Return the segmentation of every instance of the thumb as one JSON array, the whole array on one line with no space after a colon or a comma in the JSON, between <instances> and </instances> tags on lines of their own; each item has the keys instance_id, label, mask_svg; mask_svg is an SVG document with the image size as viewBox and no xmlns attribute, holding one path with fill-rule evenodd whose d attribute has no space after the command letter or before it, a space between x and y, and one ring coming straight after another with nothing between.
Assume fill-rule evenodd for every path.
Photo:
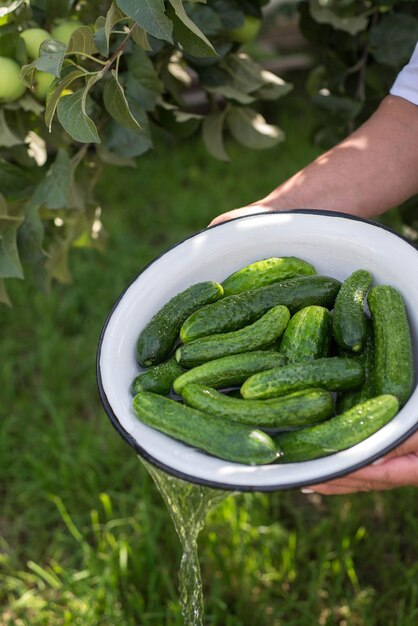
<instances>
[{"instance_id":1,"label":"thumb","mask_svg":"<svg viewBox=\"0 0 418 626\"><path fill-rule=\"evenodd\" d=\"M258 213L269 212L271 209L258 205L251 205L246 207L235 209L228 212L222 214L214 218L209 224L209 226L213 226L232 219L249 215Z\"/></svg>"},{"instance_id":2,"label":"thumb","mask_svg":"<svg viewBox=\"0 0 418 626\"><path fill-rule=\"evenodd\" d=\"M418 430L393 450L383 457L383 460L385 460L402 456L406 456L407 454L414 453L418 452Z\"/></svg>"}]
</instances>

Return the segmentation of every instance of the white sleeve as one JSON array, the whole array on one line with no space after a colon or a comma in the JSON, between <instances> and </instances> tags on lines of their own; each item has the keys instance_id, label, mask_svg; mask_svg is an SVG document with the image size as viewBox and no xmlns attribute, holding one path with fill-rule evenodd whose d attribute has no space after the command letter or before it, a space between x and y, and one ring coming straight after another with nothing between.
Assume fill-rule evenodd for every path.
<instances>
[{"instance_id":1,"label":"white sleeve","mask_svg":"<svg viewBox=\"0 0 418 626\"><path fill-rule=\"evenodd\" d=\"M411 102L416 105L418 105L418 44L417 44L410 60L406 66L400 71L395 80L395 81L390 90L391 95L399 96Z\"/></svg>"}]
</instances>

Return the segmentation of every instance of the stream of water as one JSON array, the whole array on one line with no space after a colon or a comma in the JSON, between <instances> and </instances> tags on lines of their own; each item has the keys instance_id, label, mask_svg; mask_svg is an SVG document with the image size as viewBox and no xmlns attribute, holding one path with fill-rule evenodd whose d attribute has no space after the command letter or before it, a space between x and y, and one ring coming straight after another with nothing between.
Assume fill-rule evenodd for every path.
<instances>
[{"instance_id":1,"label":"stream of water","mask_svg":"<svg viewBox=\"0 0 418 626\"><path fill-rule=\"evenodd\" d=\"M189 483L166 473L139 457L154 481L169 511L182 546L183 553L179 570L179 585L180 603L185 626L203 626L203 613L204 607L201 574L198 553L197 537L204 526L209 512L233 492L219 490Z\"/></svg>"}]
</instances>

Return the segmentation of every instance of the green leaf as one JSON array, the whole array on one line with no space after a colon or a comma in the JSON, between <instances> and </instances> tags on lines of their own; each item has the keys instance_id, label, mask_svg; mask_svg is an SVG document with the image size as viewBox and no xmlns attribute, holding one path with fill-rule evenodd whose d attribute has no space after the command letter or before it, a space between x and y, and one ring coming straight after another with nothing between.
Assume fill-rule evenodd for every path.
<instances>
[{"instance_id":1,"label":"green leaf","mask_svg":"<svg viewBox=\"0 0 418 626\"><path fill-rule=\"evenodd\" d=\"M20 261L17 247L16 236L17 230L23 218L17 218L0 215L0 276L4 278L18 278L23 279L24 275Z\"/></svg>"},{"instance_id":2,"label":"green leaf","mask_svg":"<svg viewBox=\"0 0 418 626\"><path fill-rule=\"evenodd\" d=\"M27 196L31 191L33 187L32 183L28 178L26 171L14 164L8 162L4 160L0 160L0 188L2 192L7 198L18 199Z\"/></svg>"},{"instance_id":3,"label":"green leaf","mask_svg":"<svg viewBox=\"0 0 418 626\"><path fill-rule=\"evenodd\" d=\"M221 85L216 87L208 88L206 89L211 93L222 96L229 100L233 100L241 104L249 104L254 102L255 98L247 94L240 91L233 86L229 84Z\"/></svg>"},{"instance_id":4,"label":"green leaf","mask_svg":"<svg viewBox=\"0 0 418 626\"><path fill-rule=\"evenodd\" d=\"M131 31L131 37L135 44L141 48L146 51L152 51L152 48L149 42L146 31L141 27L137 23L135 28ZM130 24L131 29L133 24Z\"/></svg>"},{"instance_id":5,"label":"green leaf","mask_svg":"<svg viewBox=\"0 0 418 626\"><path fill-rule=\"evenodd\" d=\"M128 67L129 71L127 81L127 87L126 91L128 99L133 99L140 103L146 110L154 110L158 100L164 91L164 86L160 79L156 69L149 57L142 49L135 47L129 56L128 63Z\"/></svg>"},{"instance_id":6,"label":"green leaf","mask_svg":"<svg viewBox=\"0 0 418 626\"><path fill-rule=\"evenodd\" d=\"M105 145L108 150L120 156L127 158L132 158L146 153L153 145L149 127L148 117L142 108L134 102L130 102L130 107L133 114L141 126L141 131L135 131L123 127L113 121L106 127L106 140Z\"/></svg>"},{"instance_id":7,"label":"green leaf","mask_svg":"<svg viewBox=\"0 0 418 626\"><path fill-rule=\"evenodd\" d=\"M273 126L267 123L263 116L253 109L245 107L231 107L227 115L227 123L232 135L238 142L247 147L254 149L264 149L272 147L284 140L284 133L277 126Z\"/></svg>"},{"instance_id":8,"label":"green leaf","mask_svg":"<svg viewBox=\"0 0 418 626\"><path fill-rule=\"evenodd\" d=\"M34 61L30 65L39 70L52 74L59 78L67 46L60 41L56 41L51 39L43 42L40 47L40 57Z\"/></svg>"},{"instance_id":9,"label":"green leaf","mask_svg":"<svg viewBox=\"0 0 418 626\"><path fill-rule=\"evenodd\" d=\"M0 277L5 278L23 278L23 272L19 256L16 239L16 234L23 218L19 216L12 216L7 213L7 204L3 196L0 193Z\"/></svg>"},{"instance_id":10,"label":"green leaf","mask_svg":"<svg viewBox=\"0 0 418 626\"><path fill-rule=\"evenodd\" d=\"M32 197L25 206L24 211L24 220L17 234L18 247L21 259L25 266L25 271L28 270L33 281L40 289L46 293L48 292L48 278L45 266L47 255L43 249L44 227L41 219L39 215L39 205Z\"/></svg>"},{"instance_id":11,"label":"green leaf","mask_svg":"<svg viewBox=\"0 0 418 626\"><path fill-rule=\"evenodd\" d=\"M68 0L41 0L42 9L45 13L45 22L49 24L53 23L55 20L60 19L67 18L71 9ZM34 5L33 0L32 1L32 6Z\"/></svg>"},{"instance_id":12,"label":"green leaf","mask_svg":"<svg viewBox=\"0 0 418 626\"><path fill-rule=\"evenodd\" d=\"M322 2L319 0L310 0L309 7L312 18L317 22L321 24L328 24L337 30L341 30L348 33L353 36L367 29L368 23L368 13L364 13L356 16L342 16L335 13Z\"/></svg>"},{"instance_id":13,"label":"green leaf","mask_svg":"<svg viewBox=\"0 0 418 626\"><path fill-rule=\"evenodd\" d=\"M96 47L102 56L107 57L109 53L109 47L106 39L105 26L106 20L104 16L99 16L96 20L94 26L94 33L93 37L94 43Z\"/></svg>"},{"instance_id":14,"label":"green leaf","mask_svg":"<svg viewBox=\"0 0 418 626\"><path fill-rule=\"evenodd\" d=\"M226 109L225 111L212 113L205 118L202 125L202 137L205 145L209 153L214 157L222 161L230 161L229 157L224 148L223 133L226 114Z\"/></svg>"},{"instance_id":15,"label":"green leaf","mask_svg":"<svg viewBox=\"0 0 418 626\"><path fill-rule=\"evenodd\" d=\"M107 47L107 50L109 50L110 37L113 29L116 24L120 21L127 18L117 6L114 0L113 0L109 9L106 15L105 24L104 28Z\"/></svg>"},{"instance_id":16,"label":"green leaf","mask_svg":"<svg viewBox=\"0 0 418 626\"><path fill-rule=\"evenodd\" d=\"M214 9L213 7L205 6L198 4L190 7L188 12L189 16L195 25L208 37L213 37L224 36L224 31L225 29L220 16Z\"/></svg>"},{"instance_id":17,"label":"green leaf","mask_svg":"<svg viewBox=\"0 0 418 626\"><path fill-rule=\"evenodd\" d=\"M4 109L0 108L0 146L9 148L24 143L23 139L17 136L9 127L7 122L5 118L5 114Z\"/></svg>"},{"instance_id":18,"label":"green leaf","mask_svg":"<svg viewBox=\"0 0 418 626\"><path fill-rule=\"evenodd\" d=\"M16 0L5 6L1 6L0 9L0 18L2 18L9 14L13 12L22 4L24 0Z\"/></svg>"},{"instance_id":19,"label":"green leaf","mask_svg":"<svg viewBox=\"0 0 418 626\"><path fill-rule=\"evenodd\" d=\"M33 65L34 64L26 64L28 65L24 65L21 69L21 77L22 81L27 87L32 88L33 86L35 73L36 69Z\"/></svg>"},{"instance_id":20,"label":"green leaf","mask_svg":"<svg viewBox=\"0 0 418 626\"><path fill-rule=\"evenodd\" d=\"M5 282L1 277L0 279L0 302L10 307L11 307L11 302L6 289Z\"/></svg>"},{"instance_id":21,"label":"green leaf","mask_svg":"<svg viewBox=\"0 0 418 626\"><path fill-rule=\"evenodd\" d=\"M18 103L20 108L24 111L33 113L38 116L44 111L44 106L28 93L25 93L23 97L19 99Z\"/></svg>"},{"instance_id":22,"label":"green leaf","mask_svg":"<svg viewBox=\"0 0 418 626\"><path fill-rule=\"evenodd\" d=\"M83 25L75 30L72 34L68 43L66 51L66 54L84 54L93 55L98 51L94 43L93 34L92 29L88 26Z\"/></svg>"},{"instance_id":23,"label":"green leaf","mask_svg":"<svg viewBox=\"0 0 418 626\"><path fill-rule=\"evenodd\" d=\"M376 60L380 63L399 69L408 61L413 51L418 39L418 20L410 15L389 13L381 18L380 22L370 28L369 40L370 50Z\"/></svg>"},{"instance_id":24,"label":"green leaf","mask_svg":"<svg viewBox=\"0 0 418 626\"><path fill-rule=\"evenodd\" d=\"M218 14L222 22L223 26L226 30L231 30L242 26L244 22L244 12L238 2L231 2L231 0L212 0L211 5Z\"/></svg>"},{"instance_id":25,"label":"green leaf","mask_svg":"<svg viewBox=\"0 0 418 626\"><path fill-rule=\"evenodd\" d=\"M45 176L36 188L33 198L36 203L50 209L72 208L73 204L73 194L74 172L70 157L65 150L61 149L58 152L55 160L48 170Z\"/></svg>"},{"instance_id":26,"label":"green leaf","mask_svg":"<svg viewBox=\"0 0 418 626\"><path fill-rule=\"evenodd\" d=\"M267 84L271 81L270 73L263 69L260 65L256 63L245 53L230 54L220 65L221 69L225 70L230 77L231 83L236 90L245 93L252 93Z\"/></svg>"},{"instance_id":27,"label":"green leaf","mask_svg":"<svg viewBox=\"0 0 418 626\"><path fill-rule=\"evenodd\" d=\"M136 22L149 34L157 38L173 43L172 33L173 29L173 25L165 14L164 0L142 0L139 2L136 0L116 0L117 5L126 15L130 17Z\"/></svg>"},{"instance_id":28,"label":"green leaf","mask_svg":"<svg viewBox=\"0 0 418 626\"><path fill-rule=\"evenodd\" d=\"M96 153L102 162L121 167L129 167L136 168L136 163L134 159L122 156L108 150L103 143L96 146Z\"/></svg>"},{"instance_id":29,"label":"green leaf","mask_svg":"<svg viewBox=\"0 0 418 626\"><path fill-rule=\"evenodd\" d=\"M45 117L45 122L50 132L51 131L52 121L59 101L64 90L77 79L86 75L82 69L73 69L62 78L54 80L49 89L46 102Z\"/></svg>"},{"instance_id":30,"label":"green leaf","mask_svg":"<svg viewBox=\"0 0 418 626\"><path fill-rule=\"evenodd\" d=\"M363 107L363 102L348 97L340 96L318 94L312 97L312 102L323 111L324 111L328 118L331 116L338 120L345 122L348 119L354 119L359 114Z\"/></svg>"},{"instance_id":31,"label":"green leaf","mask_svg":"<svg viewBox=\"0 0 418 626\"><path fill-rule=\"evenodd\" d=\"M55 279L64 284L70 284L72 281L72 277L69 266L69 255L71 244L68 240L57 239L50 247L48 251L48 258L46 262L46 268L50 277Z\"/></svg>"},{"instance_id":32,"label":"green leaf","mask_svg":"<svg viewBox=\"0 0 418 626\"><path fill-rule=\"evenodd\" d=\"M6 57L11 58L17 61L20 65L24 65L27 61L27 55L25 45L23 40L17 32L6 32L0 36L0 57Z\"/></svg>"},{"instance_id":33,"label":"green leaf","mask_svg":"<svg viewBox=\"0 0 418 626\"><path fill-rule=\"evenodd\" d=\"M96 126L92 119L86 114L86 92L88 89L88 85L83 89L79 90L70 95L64 96L60 98L57 107L57 113L59 121L63 127L74 140L84 143L100 143L100 138L98 134Z\"/></svg>"},{"instance_id":34,"label":"green leaf","mask_svg":"<svg viewBox=\"0 0 418 626\"><path fill-rule=\"evenodd\" d=\"M133 129L133 130L141 128L139 124L130 111L129 105L124 93L123 89L118 80L116 71L112 69L111 74L106 82L104 89L103 96L104 105L111 116L120 124L126 128Z\"/></svg>"},{"instance_id":35,"label":"green leaf","mask_svg":"<svg viewBox=\"0 0 418 626\"><path fill-rule=\"evenodd\" d=\"M255 98L265 100L275 100L288 94L293 89L293 85L284 81L282 78L266 70L263 70L262 75L266 82L262 87L253 93Z\"/></svg>"},{"instance_id":36,"label":"green leaf","mask_svg":"<svg viewBox=\"0 0 418 626\"><path fill-rule=\"evenodd\" d=\"M169 0L171 7L167 7L167 14L173 22L174 35L184 51L190 55L199 58L215 57L218 56L216 51L210 42L198 27L194 24L185 11L181 0Z\"/></svg>"}]
</instances>

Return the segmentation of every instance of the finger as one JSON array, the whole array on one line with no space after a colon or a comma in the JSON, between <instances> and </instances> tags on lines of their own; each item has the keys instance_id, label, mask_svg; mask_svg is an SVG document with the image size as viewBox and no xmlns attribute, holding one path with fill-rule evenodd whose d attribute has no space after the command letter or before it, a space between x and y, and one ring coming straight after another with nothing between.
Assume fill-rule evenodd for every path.
<instances>
[{"instance_id":1,"label":"finger","mask_svg":"<svg viewBox=\"0 0 418 626\"><path fill-rule=\"evenodd\" d=\"M402 456L418 451L418 431L417 431L407 439L394 449L382 458L385 460L394 457Z\"/></svg>"},{"instance_id":2,"label":"finger","mask_svg":"<svg viewBox=\"0 0 418 626\"><path fill-rule=\"evenodd\" d=\"M418 486L418 453L411 453L400 457L395 457L390 459L379 465L372 465L352 473L344 477L339 478L323 483L310 486L309 489L318 493L325 495L331 495L373 491L379 491L391 489L402 486Z\"/></svg>"},{"instance_id":3,"label":"finger","mask_svg":"<svg viewBox=\"0 0 418 626\"><path fill-rule=\"evenodd\" d=\"M259 213L268 212L270 209L257 205L251 205L251 206L235 209L228 212L222 214L213 219L209 224L209 226L213 226L235 218L241 217L252 214Z\"/></svg>"}]
</instances>

